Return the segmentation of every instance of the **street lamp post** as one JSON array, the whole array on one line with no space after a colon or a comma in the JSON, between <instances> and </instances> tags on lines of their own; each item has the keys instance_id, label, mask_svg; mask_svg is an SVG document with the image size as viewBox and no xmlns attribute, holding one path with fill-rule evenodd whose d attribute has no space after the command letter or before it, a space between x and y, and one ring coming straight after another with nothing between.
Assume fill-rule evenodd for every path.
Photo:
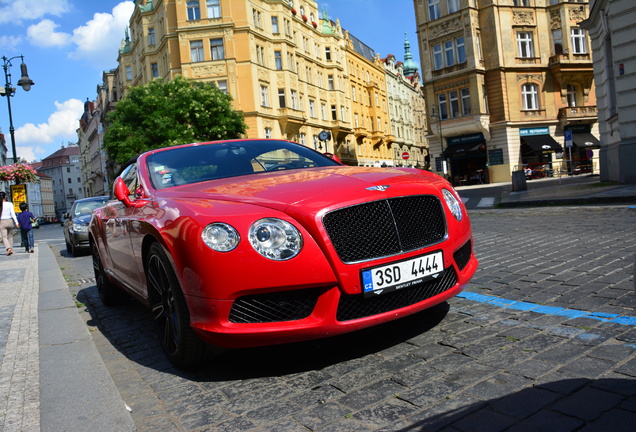
<instances>
[{"instance_id":1,"label":"street lamp post","mask_svg":"<svg viewBox=\"0 0 636 432\"><path fill-rule=\"evenodd\" d=\"M444 175L450 177L450 167L447 167L442 131L441 116L437 114L433 107L431 115L430 114L431 119L436 119L438 125L439 135L441 150L442 164L442 168Z\"/></svg>"},{"instance_id":2,"label":"street lamp post","mask_svg":"<svg viewBox=\"0 0 636 432\"><path fill-rule=\"evenodd\" d=\"M12 65L11 61L17 58L21 58L21 78L18 80L17 85L22 87L24 91L30 91L31 87L35 83L28 77L27 68L22 55L9 58L2 56L5 79L5 86L3 90L0 94L7 97L9 121L9 128L13 154L13 164L17 163L17 157L13 123L12 118L12 113L10 100L15 93L17 89L12 87L11 80L11 74L9 69Z\"/></svg>"}]
</instances>

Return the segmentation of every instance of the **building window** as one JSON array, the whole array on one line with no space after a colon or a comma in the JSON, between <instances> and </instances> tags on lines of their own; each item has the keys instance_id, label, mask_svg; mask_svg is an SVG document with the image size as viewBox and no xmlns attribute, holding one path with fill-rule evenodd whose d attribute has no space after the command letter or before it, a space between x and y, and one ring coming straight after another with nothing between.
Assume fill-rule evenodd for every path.
<instances>
[{"instance_id":1,"label":"building window","mask_svg":"<svg viewBox=\"0 0 636 432\"><path fill-rule=\"evenodd\" d=\"M279 103L280 108L285 108L286 106L285 94L285 90L283 89L278 89L278 93Z\"/></svg>"},{"instance_id":2,"label":"building window","mask_svg":"<svg viewBox=\"0 0 636 432\"><path fill-rule=\"evenodd\" d=\"M457 56L457 63L464 63L466 60L466 54L465 50L464 37L459 37L455 39L455 43Z\"/></svg>"},{"instance_id":3,"label":"building window","mask_svg":"<svg viewBox=\"0 0 636 432\"><path fill-rule=\"evenodd\" d=\"M300 133L300 144L304 146L306 146L306 135L303 131L303 133Z\"/></svg>"},{"instance_id":4,"label":"building window","mask_svg":"<svg viewBox=\"0 0 636 432\"><path fill-rule=\"evenodd\" d=\"M451 13L457 12L460 8L460 0L447 0L447 7L449 15Z\"/></svg>"},{"instance_id":5,"label":"building window","mask_svg":"<svg viewBox=\"0 0 636 432\"><path fill-rule=\"evenodd\" d=\"M220 60L224 59L224 49L223 40L224 39L221 38L217 39L211 39L210 41L211 55L212 60Z\"/></svg>"},{"instance_id":6,"label":"building window","mask_svg":"<svg viewBox=\"0 0 636 432\"><path fill-rule=\"evenodd\" d=\"M440 18L441 14L440 13L440 1L438 0L428 0L428 4L429 20L430 21Z\"/></svg>"},{"instance_id":7,"label":"building window","mask_svg":"<svg viewBox=\"0 0 636 432\"><path fill-rule=\"evenodd\" d=\"M322 104L321 105L321 110L322 120L326 121L327 119L326 105L324 103Z\"/></svg>"},{"instance_id":8,"label":"building window","mask_svg":"<svg viewBox=\"0 0 636 432\"><path fill-rule=\"evenodd\" d=\"M199 0L195 0L197 1L189 1L186 3L187 13L187 19L190 20L198 20L201 18L200 13L200 9Z\"/></svg>"},{"instance_id":9,"label":"building window","mask_svg":"<svg viewBox=\"0 0 636 432\"><path fill-rule=\"evenodd\" d=\"M209 18L220 18L221 16L220 5L220 0L207 0L206 2L208 19Z\"/></svg>"},{"instance_id":10,"label":"building window","mask_svg":"<svg viewBox=\"0 0 636 432\"><path fill-rule=\"evenodd\" d=\"M197 40L195 41L190 41L191 61L192 62L200 62L204 61L203 45L203 41L201 40Z\"/></svg>"},{"instance_id":11,"label":"building window","mask_svg":"<svg viewBox=\"0 0 636 432\"><path fill-rule=\"evenodd\" d=\"M282 52L280 51L274 51L275 57L275 64L276 70L281 70L283 69L282 60Z\"/></svg>"},{"instance_id":12,"label":"building window","mask_svg":"<svg viewBox=\"0 0 636 432\"><path fill-rule=\"evenodd\" d=\"M291 108L295 110L299 109L298 108L298 98L297 91L295 90L291 90Z\"/></svg>"},{"instance_id":13,"label":"building window","mask_svg":"<svg viewBox=\"0 0 636 432\"><path fill-rule=\"evenodd\" d=\"M460 90L461 96L462 114L463 116L467 116L471 114L470 99L470 92L468 88L463 88Z\"/></svg>"},{"instance_id":14,"label":"building window","mask_svg":"<svg viewBox=\"0 0 636 432\"><path fill-rule=\"evenodd\" d=\"M376 120L377 122L377 127L376 131L382 131L382 129L381 124L382 124L380 116L379 118L378 116Z\"/></svg>"},{"instance_id":15,"label":"building window","mask_svg":"<svg viewBox=\"0 0 636 432\"><path fill-rule=\"evenodd\" d=\"M257 63L261 65L265 66L265 59L264 48L258 45L256 45Z\"/></svg>"},{"instance_id":16,"label":"building window","mask_svg":"<svg viewBox=\"0 0 636 432\"><path fill-rule=\"evenodd\" d=\"M455 89L455 91L449 91L450 113L452 118L455 118L460 117L459 102L458 97L458 93Z\"/></svg>"},{"instance_id":17,"label":"building window","mask_svg":"<svg viewBox=\"0 0 636 432\"><path fill-rule=\"evenodd\" d=\"M571 28L571 36L572 50L574 54L587 54L586 38L586 34L585 30L578 28Z\"/></svg>"},{"instance_id":18,"label":"building window","mask_svg":"<svg viewBox=\"0 0 636 432\"><path fill-rule=\"evenodd\" d=\"M334 82L334 78L333 75L328 75L328 89L331 90L335 90Z\"/></svg>"},{"instance_id":19,"label":"building window","mask_svg":"<svg viewBox=\"0 0 636 432\"><path fill-rule=\"evenodd\" d=\"M279 34L279 30L278 17L276 16L272 16L271 19L272 29L272 33L275 34Z\"/></svg>"},{"instance_id":20,"label":"building window","mask_svg":"<svg viewBox=\"0 0 636 432\"><path fill-rule=\"evenodd\" d=\"M558 55L563 53L563 49L562 32L559 28L558 30L553 30L552 32L553 44L553 53L554 55Z\"/></svg>"},{"instance_id":21,"label":"building window","mask_svg":"<svg viewBox=\"0 0 636 432\"><path fill-rule=\"evenodd\" d=\"M264 137L267 139L271 139L272 137L272 129L268 127L264 128Z\"/></svg>"},{"instance_id":22,"label":"building window","mask_svg":"<svg viewBox=\"0 0 636 432\"><path fill-rule=\"evenodd\" d=\"M132 71L131 66L127 66L125 67L126 75L126 79L130 81L131 79L132 81Z\"/></svg>"},{"instance_id":23,"label":"building window","mask_svg":"<svg viewBox=\"0 0 636 432\"><path fill-rule=\"evenodd\" d=\"M156 63L151 63L151 73L153 78L158 78L159 74L158 69L158 64Z\"/></svg>"},{"instance_id":24,"label":"building window","mask_svg":"<svg viewBox=\"0 0 636 432\"><path fill-rule=\"evenodd\" d=\"M453 40L444 42L445 64L447 67L455 64L454 57L454 53Z\"/></svg>"},{"instance_id":25,"label":"building window","mask_svg":"<svg viewBox=\"0 0 636 432\"><path fill-rule=\"evenodd\" d=\"M261 103L261 105L265 107L269 107L269 99L268 90L267 86L260 85Z\"/></svg>"},{"instance_id":26,"label":"building window","mask_svg":"<svg viewBox=\"0 0 636 432\"><path fill-rule=\"evenodd\" d=\"M341 105L340 108L341 120L344 121L345 121L345 107Z\"/></svg>"},{"instance_id":27,"label":"building window","mask_svg":"<svg viewBox=\"0 0 636 432\"><path fill-rule=\"evenodd\" d=\"M433 58L434 70L438 70L443 68L443 62L442 49L440 44L435 44L437 45L433 45Z\"/></svg>"},{"instance_id":28,"label":"building window","mask_svg":"<svg viewBox=\"0 0 636 432\"><path fill-rule=\"evenodd\" d=\"M220 81L216 81L215 83L218 89L224 93L228 93L227 82L227 80L218 80Z\"/></svg>"},{"instance_id":29,"label":"building window","mask_svg":"<svg viewBox=\"0 0 636 432\"><path fill-rule=\"evenodd\" d=\"M522 90L523 106L524 110L538 110L539 105L538 100L538 87L533 84L525 84L522 86Z\"/></svg>"},{"instance_id":30,"label":"building window","mask_svg":"<svg viewBox=\"0 0 636 432\"><path fill-rule=\"evenodd\" d=\"M331 108L332 120L337 120L337 109L336 105L331 105Z\"/></svg>"},{"instance_id":31,"label":"building window","mask_svg":"<svg viewBox=\"0 0 636 432\"><path fill-rule=\"evenodd\" d=\"M514 6L526 6L526 7L530 6L530 0L514 0Z\"/></svg>"},{"instance_id":32,"label":"building window","mask_svg":"<svg viewBox=\"0 0 636 432\"><path fill-rule=\"evenodd\" d=\"M330 47L325 47L325 57L326 61L330 61L332 60L331 56L331 52Z\"/></svg>"},{"instance_id":33,"label":"building window","mask_svg":"<svg viewBox=\"0 0 636 432\"><path fill-rule=\"evenodd\" d=\"M448 115L447 98L445 93L440 93L442 94L438 94L438 102L439 118L440 120L444 120L448 119Z\"/></svg>"},{"instance_id":34,"label":"building window","mask_svg":"<svg viewBox=\"0 0 636 432\"><path fill-rule=\"evenodd\" d=\"M316 117L315 102L315 101L310 99L309 102L309 107L310 115L313 119L314 118Z\"/></svg>"},{"instance_id":35,"label":"building window","mask_svg":"<svg viewBox=\"0 0 636 432\"><path fill-rule=\"evenodd\" d=\"M261 17L261 12L255 9L253 9L253 20L254 26L258 28L262 28Z\"/></svg>"},{"instance_id":36,"label":"building window","mask_svg":"<svg viewBox=\"0 0 636 432\"><path fill-rule=\"evenodd\" d=\"M531 32L518 32L517 34L518 56L524 58L530 58L534 57L532 34Z\"/></svg>"},{"instance_id":37,"label":"building window","mask_svg":"<svg viewBox=\"0 0 636 432\"><path fill-rule=\"evenodd\" d=\"M354 113L354 127L357 128L359 127L359 115L356 113Z\"/></svg>"},{"instance_id":38,"label":"building window","mask_svg":"<svg viewBox=\"0 0 636 432\"><path fill-rule=\"evenodd\" d=\"M357 102L356 90L355 86L352 85L351 89L352 91L352 98L354 102Z\"/></svg>"},{"instance_id":39,"label":"building window","mask_svg":"<svg viewBox=\"0 0 636 432\"><path fill-rule=\"evenodd\" d=\"M567 101L568 107L576 107L577 105L577 88L575 85L569 84L566 86L567 92Z\"/></svg>"},{"instance_id":40,"label":"building window","mask_svg":"<svg viewBox=\"0 0 636 432\"><path fill-rule=\"evenodd\" d=\"M156 42L155 39L155 35L154 28L149 28L148 31L148 42L149 46L154 46Z\"/></svg>"}]
</instances>

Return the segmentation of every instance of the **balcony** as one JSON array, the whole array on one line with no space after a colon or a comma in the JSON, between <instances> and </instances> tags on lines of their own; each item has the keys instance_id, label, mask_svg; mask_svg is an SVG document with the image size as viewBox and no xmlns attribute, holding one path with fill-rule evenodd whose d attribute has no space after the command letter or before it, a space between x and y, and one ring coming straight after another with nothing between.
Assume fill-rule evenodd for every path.
<instances>
[{"instance_id":1,"label":"balcony","mask_svg":"<svg viewBox=\"0 0 636 432\"><path fill-rule=\"evenodd\" d=\"M596 106L579 106L575 107L568 107L559 109L559 119L568 122L574 120L587 120L594 119L594 120L598 118L598 112Z\"/></svg>"},{"instance_id":2,"label":"balcony","mask_svg":"<svg viewBox=\"0 0 636 432\"><path fill-rule=\"evenodd\" d=\"M354 135L358 138L362 137L363 138L368 136L368 133L366 128L361 127L357 127L353 129Z\"/></svg>"}]
</instances>

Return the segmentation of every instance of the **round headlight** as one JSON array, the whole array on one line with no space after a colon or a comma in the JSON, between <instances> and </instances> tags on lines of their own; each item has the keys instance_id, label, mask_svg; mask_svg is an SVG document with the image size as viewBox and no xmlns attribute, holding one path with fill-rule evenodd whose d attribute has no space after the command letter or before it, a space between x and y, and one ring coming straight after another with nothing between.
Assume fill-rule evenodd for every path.
<instances>
[{"instance_id":1,"label":"round headlight","mask_svg":"<svg viewBox=\"0 0 636 432\"><path fill-rule=\"evenodd\" d=\"M461 221L463 216L461 206L459 201L453 193L446 189L443 189L442 192L446 203L449 209L454 216L458 221Z\"/></svg>"},{"instance_id":2,"label":"round headlight","mask_svg":"<svg viewBox=\"0 0 636 432\"><path fill-rule=\"evenodd\" d=\"M70 231L77 233L82 233L87 232L87 227L89 227L85 224L79 223L75 223L71 226Z\"/></svg>"},{"instance_id":3,"label":"round headlight","mask_svg":"<svg viewBox=\"0 0 636 432\"><path fill-rule=\"evenodd\" d=\"M249 234L249 240L254 249L266 258L279 261L291 259L298 254L302 247L302 237L299 231L291 224L283 220L272 218L265 218L257 221L250 227Z\"/></svg>"},{"instance_id":4,"label":"round headlight","mask_svg":"<svg viewBox=\"0 0 636 432\"><path fill-rule=\"evenodd\" d=\"M202 238L205 244L212 249L219 252L228 252L234 249L238 244L240 240L240 237L237 231L230 225L223 223L213 223L206 226L202 234Z\"/></svg>"}]
</instances>

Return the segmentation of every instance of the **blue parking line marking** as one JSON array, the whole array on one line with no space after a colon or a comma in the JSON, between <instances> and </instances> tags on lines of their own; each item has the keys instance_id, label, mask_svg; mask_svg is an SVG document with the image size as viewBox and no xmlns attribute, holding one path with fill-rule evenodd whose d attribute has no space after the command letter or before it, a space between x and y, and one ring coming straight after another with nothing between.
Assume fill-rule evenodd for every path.
<instances>
[{"instance_id":1,"label":"blue parking line marking","mask_svg":"<svg viewBox=\"0 0 636 432\"><path fill-rule=\"evenodd\" d=\"M468 300L500 307L510 309L533 312L547 315L562 316L572 319L581 317L598 320L604 322L623 325L636 326L636 317L624 316L619 316L618 314L601 312L591 312L573 309L569 309L558 307L540 305L528 302L519 301L488 295L465 291L458 294L456 297Z\"/></svg>"}]
</instances>

